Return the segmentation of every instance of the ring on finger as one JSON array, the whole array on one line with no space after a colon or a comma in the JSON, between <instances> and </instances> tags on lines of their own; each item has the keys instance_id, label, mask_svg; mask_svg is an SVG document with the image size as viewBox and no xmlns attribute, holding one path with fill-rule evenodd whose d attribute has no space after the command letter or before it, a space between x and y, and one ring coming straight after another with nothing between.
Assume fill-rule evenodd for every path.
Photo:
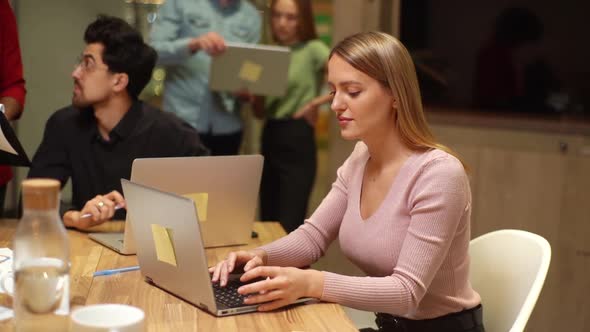
<instances>
[{"instance_id":1,"label":"ring on finger","mask_svg":"<svg viewBox=\"0 0 590 332\"><path fill-rule=\"evenodd\" d=\"M105 203L102 201L98 202L96 205L100 210L103 206L104 208Z\"/></svg>"}]
</instances>

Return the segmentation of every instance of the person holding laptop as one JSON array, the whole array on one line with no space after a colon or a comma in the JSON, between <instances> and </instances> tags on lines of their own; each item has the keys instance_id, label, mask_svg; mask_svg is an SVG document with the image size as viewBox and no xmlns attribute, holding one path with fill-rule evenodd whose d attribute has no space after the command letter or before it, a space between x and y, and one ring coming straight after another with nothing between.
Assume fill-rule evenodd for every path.
<instances>
[{"instance_id":1,"label":"person holding laptop","mask_svg":"<svg viewBox=\"0 0 590 332\"><path fill-rule=\"evenodd\" d=\"M99 16L85 31L84 38L86 45L72 74L74 82L72 105L57 111L48 119L42 141L33 158L28 177L45 177L58 179L63 186L70 177L72 181L72 208L62 216L66 226L84 229L97 225L111 218L124 219L124 209L115 212L116 206L125 207L125 202L121 194L120 178L129 179L133 160L137 158L152 157L195 156L207 154L207 150L201 145L197 132L189 125L171 113L163 112L140 101L138 96L150 79L157 57L155 50L145 43L140 33L122 19L108 16Z\"/></svg>"},{"instance_id":2,"label":"person holding laptop","mask_svg":"<svg viewBox=\"0 0 590 332\"><path fill-rule=\"evenodd\" d=\"M261 150L265 158L260 196L260 216L262 220L279 221L287 232L291 232L302 224L306 216L308 203L316 173L316 148L314 127L317 116L318 106L329 101L331 96L318 96L324 81L324 75L329 49L317 36L314 23L311 0L273 0L270 4L272 36L274 41L281 46L288 46L291 50L291 61L288 73L287 93L281 97L259 97L264 99L255 101L255 111L266 118L262 134Z\"/></svg>"},{"instance_id":3,"label":"person holding laptop","mask_svg":"<svg viewBox=\"0 0 590 332\"><path fill-rule=\"evenodd\" d=\"M379 331L471 331L484 331L480 296L469 284L469 256L471 197L469 181L463 164L450 150L435 140L425 120L415 68L409 53L397 39L382 32L364 32L349 37L337 44L330 54L328 65L328 82L333 98L331 106L338 119L343 139L361 140L339 170L331 191L304 225L283 238L257 249L230 253L226 259L210 269L213 282L227 283L229 273L242 265L246 273L240 279L245 282L261 276L266 279L238 288L240 294L250 294L244 302L248 304L263 303L258 310L265 311L285 306L302 297L313 297L363 310L376 312ZM368 277L355 277L304 268L319 259L338 236L343 253L366 273Z\"/></svg>"},{"instance_id":4,"label":"person holding laptop","mask_svg":"<svg viewBox=\"0 0 590 332\"><path fill-rule=\"evenodd\" d=\"M258 43L260 38L261 18L255 7L246 0L167 0L160 8L151 33L151 43L159 55L158 63L166 68L165 89L162 109L176 114L196 128L205 146L209 148L212 155L233 155L238 154L242 139L242 121L239 113L240 103L251 100L251 95L247 94L213 92L209 90L209 76L211 57L221 55L226 50L226 42Z\"/></svg>"}]
</instances>

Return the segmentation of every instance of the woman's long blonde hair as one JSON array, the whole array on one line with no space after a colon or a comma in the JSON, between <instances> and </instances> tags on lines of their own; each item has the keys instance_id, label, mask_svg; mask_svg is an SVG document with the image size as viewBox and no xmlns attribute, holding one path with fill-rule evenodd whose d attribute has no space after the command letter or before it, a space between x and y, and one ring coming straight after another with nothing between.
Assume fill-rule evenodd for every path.
<instances>
[{"instance_id":1,"label":"woman's long blonde hair","mask_svg":"<svg viewBox=\"0 0 590 332\"><path fill-rule=\"evenodd\" d=\"M397 103L396 120L396 128L404 144L412 150L418 150L439 149L458 157L455 153L445 146L437 142L429 128L424 113L419 86L414 64L408 51L399 40L388 34L380 32L363 32L348 37L336 45L331 52L330 57L337 55L355 68L376 80L391 92Z\"/></svg>"}]
</instances>

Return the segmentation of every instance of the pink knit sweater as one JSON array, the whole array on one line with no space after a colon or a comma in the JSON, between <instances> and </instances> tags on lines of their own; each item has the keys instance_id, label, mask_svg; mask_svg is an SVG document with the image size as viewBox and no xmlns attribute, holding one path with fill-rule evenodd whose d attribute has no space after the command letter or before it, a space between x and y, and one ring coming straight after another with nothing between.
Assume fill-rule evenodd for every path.
<instances>
[{"instance_id":1,"label":"pink knit sweater","mask_svg":"<svg viewBox=\"0 0 590 332\"><path fill-rule=\"evenodd\" d=\"M365 143L358 143L350 156L340 168L331 190L318 208L304 224L284 238L262 247L268 253L268 265L303 267L317 261L326 251L331 242L338 236L343 253L355 264L366 273L368 277L354 277L324 272L324 286L321 300L332 302L367 311L384 312L412 319L428 319L474 307L480 303L480 297L471 287L469 280L469 264L468 247L470 239L471 194L468 179L460 162L454 157L440 150L412 154L402 167L380 207L368 219L362 220L360 212L360 195L364 170L369 154Z\"/></svg>"}]
</instances>

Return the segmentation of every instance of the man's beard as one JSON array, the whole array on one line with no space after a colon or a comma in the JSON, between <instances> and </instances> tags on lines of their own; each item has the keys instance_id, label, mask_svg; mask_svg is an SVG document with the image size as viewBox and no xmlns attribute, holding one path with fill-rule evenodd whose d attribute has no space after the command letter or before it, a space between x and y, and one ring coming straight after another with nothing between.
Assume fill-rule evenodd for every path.
<instances>
[{"instance_id":1,"label":"man's beard","mask_svg":"<svg viewBox=\"0 0 590 332\"><path fill-rule=\"evenodd\" d=\"M78 96L72 96L72 105L77 108L85 108L89 106L90 106L90 104L89 102L84 100Z\"/></svg>"},{"instance_id":2,"label":"man's beard","mask_svg":"<svg viewBox=\"0 0 590 332\"><path fill-rule=\"evenodd\" d=\"M86 100L84 100L82 87L81 86L77 80L74 80L74 84L72 94L72 104L74 107L81 108L85 108L89 106L91 104Z\"/></svg>"}]
</instances>

